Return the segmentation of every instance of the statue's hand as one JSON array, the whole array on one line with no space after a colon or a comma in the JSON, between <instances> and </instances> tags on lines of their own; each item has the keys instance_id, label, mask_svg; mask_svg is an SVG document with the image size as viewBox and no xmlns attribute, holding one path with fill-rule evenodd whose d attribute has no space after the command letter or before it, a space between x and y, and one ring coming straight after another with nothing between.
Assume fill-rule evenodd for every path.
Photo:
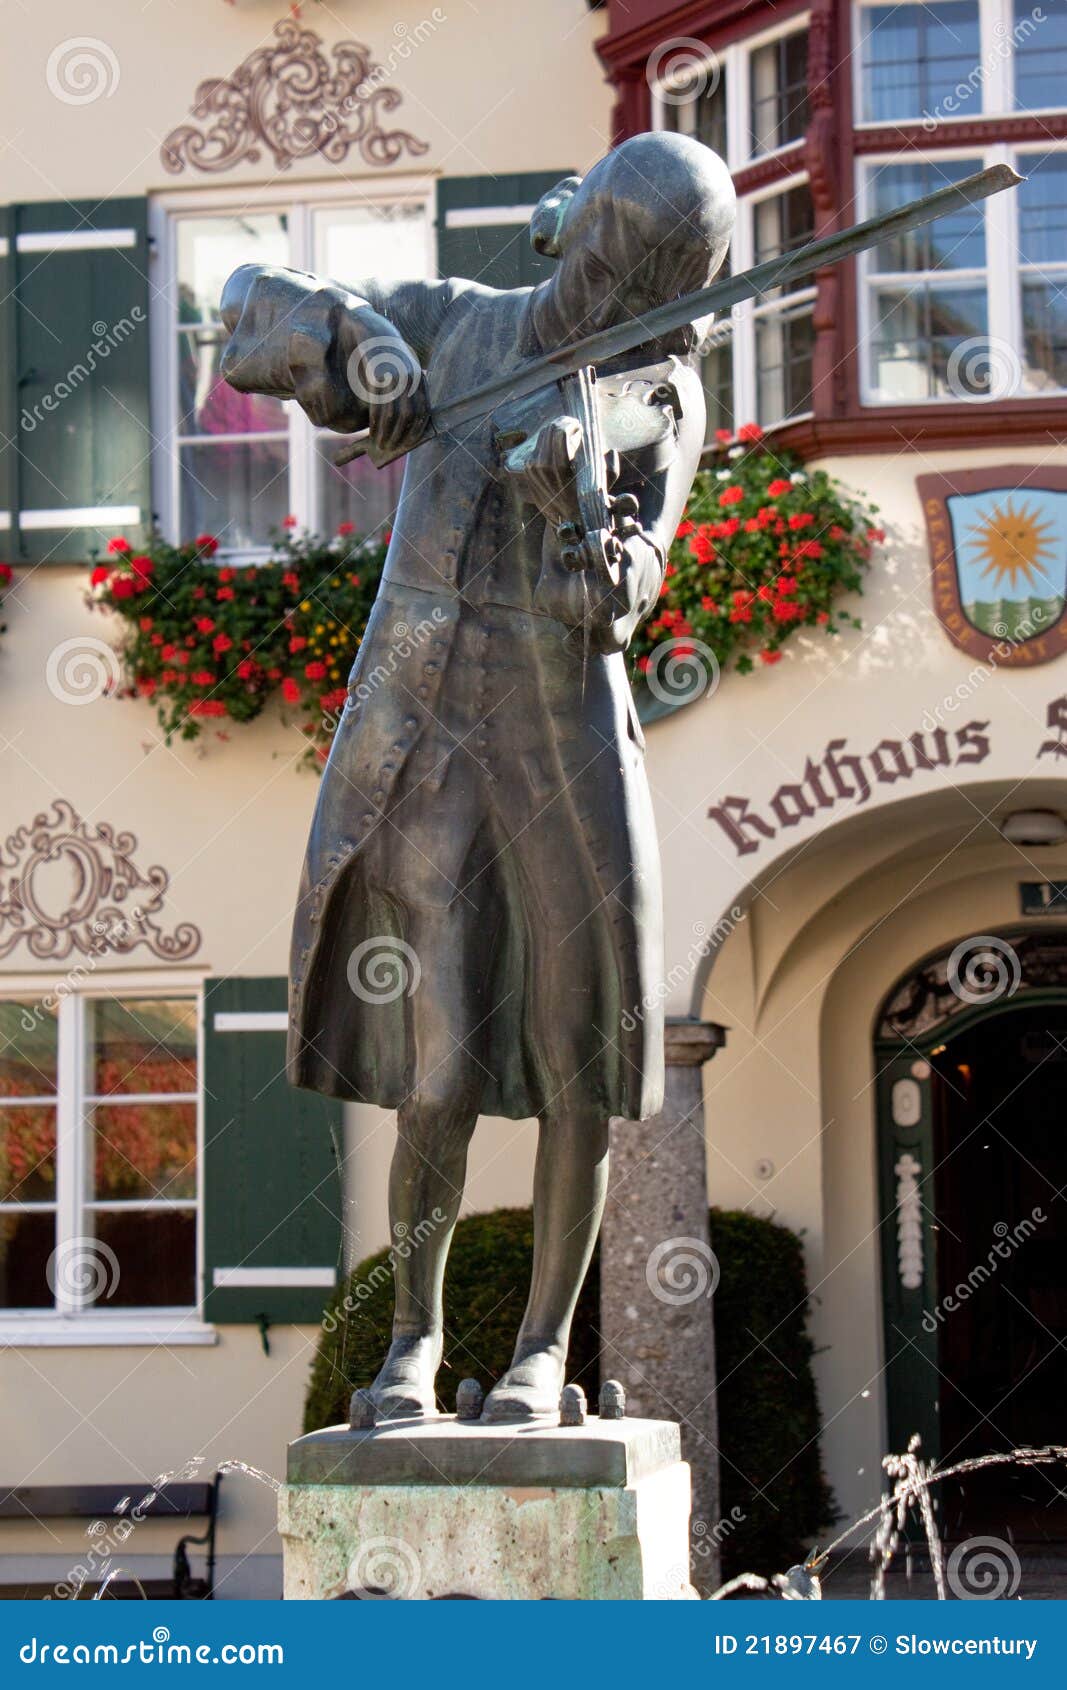
<instances>
[{"instance_id":1,"label":"statue's hand","mask_svg":"<svg viewBox=\"0 0 1067 1690\"><path fill-rule=\"evenodd\" d=\"M575 461L582 445L581 426L575 417L561 416L542 426L533 435L518 446L506 451L503 459L505 470L523 502L536 508L552 530L577 519L578 509L575 487Z\"/></svg>"},{"instance_id":2,"label":"statue's hand","mask_svg":"<svg viewBox=\"0 0 1067 1690\"><path fill-rule=\"evenodd\" d=\"M398 454L415 446L431 429L431 413L424 374L417 354L389 321L365 305L346 314L341 336L343 348L347 349L344 371L349 389L366 408L366 420L376 447L383 454Z\"/></svg>"}]
</instances>

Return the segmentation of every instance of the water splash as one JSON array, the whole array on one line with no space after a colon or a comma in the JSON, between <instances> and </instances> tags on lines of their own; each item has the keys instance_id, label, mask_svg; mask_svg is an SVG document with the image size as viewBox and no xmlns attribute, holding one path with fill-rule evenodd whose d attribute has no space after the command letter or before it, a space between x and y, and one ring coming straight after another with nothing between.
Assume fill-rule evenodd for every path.
<instances>
[{"instance_id":1,"label":"water splash","mask_svg":"<svg viewBox=\"0 0 1067 1690\"><path fill-rule=\"evenodd\" d=\"M868 1552L874 1567L870 1588L870 1600L885 1600L887 1575L904 1533L910 1512L914 1510L922 1526L938 1601L948 1599L943 1545L938 1533L931 1498L932 1485L999 1465L1026 1467L1067 1464L1067 1446L1024 1447L1011 1451L970 1458L941 1469L919 1459L920 1438L914 1435L905 1453L884 1456L882 1467L893 1483L892 1492L884 1494L877 1505L849 1525L823 1551L814 1550L803 1565L768 1578L748 1573L739 1574L715 1591L709 1600L721 1600L742 1591L776 1594L782 1599L822 1599L820 1572L832 1554L866 1526L876 1526ZM905 1542L905 1565L909 1582L912 1574L910 1547Z\"/></svg>"},{"instance_id":2,"label":"water splash","mask_svg":"<svg viewBox=\"0 0 1067 1690\"><path fill-rule=\"evenodd\" d=\"M111 1584L121 1576L129 1579L137 1588L141 1599L147 1600L147 1593L137 1576L129 1570L121 1567L115 1567L109 1571L90 1600L97 1601L102 1599Z\"/></svg>"},{"instance_id":3,"label":"water splash","mask_svg":"<svg viewBox=\"0 0 1067 1690\"><path fill-rule=\"evenodd\" d=\"M281 1482L276 1479L271 1475L241 1460L232 1459L221 1462L217 1470L219 1474L232 1472L239 1473L252 1478L264 1484L273 1491L275 1495L279 1494L282 1488Z\"/></svg>"}]
</instances>

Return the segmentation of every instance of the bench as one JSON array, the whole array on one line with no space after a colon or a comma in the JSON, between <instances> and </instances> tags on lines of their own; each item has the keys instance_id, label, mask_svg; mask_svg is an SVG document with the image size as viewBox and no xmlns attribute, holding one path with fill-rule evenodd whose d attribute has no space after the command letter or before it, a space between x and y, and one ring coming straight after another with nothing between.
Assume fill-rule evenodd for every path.
<instances>
[{"instance_id":1,"label":"bench","mask_svg":"<svg viewBox=\"0 0 1067 1690\"><path fill-rule=\"evenodd\" d=\"M206 1530L200 1535L182 1535L174 1550L172 1573L170 1579L135 1580L132 1575L109 1582L103 1598L129 1599L144 1596L181 1600L212 1599L214 1582L216 1527L221 1476L216 1474L211 1481L173 1483L154 1493L151 1483L135 1481L122 1484L26 1485L0 1491L0 1520L80 1519L98 1521L105 1528L110 1520L161 1518L206 1520ZM106 1528L87 1538L86 1550L71 1559L79 1566L97 1564L100 1576L87 1578L77 1591L78 1599L88 1599L100 1590L109 1566L122 1567L137 1526L125 1543L111 1539ZM11 1582L0 1585L0 1599L40 1599L76 1582L76 1575L47 1582ZM206 1545L205 1576L193 1576L188 1554L188 1545Z\"/></svg>"}]
</instances>

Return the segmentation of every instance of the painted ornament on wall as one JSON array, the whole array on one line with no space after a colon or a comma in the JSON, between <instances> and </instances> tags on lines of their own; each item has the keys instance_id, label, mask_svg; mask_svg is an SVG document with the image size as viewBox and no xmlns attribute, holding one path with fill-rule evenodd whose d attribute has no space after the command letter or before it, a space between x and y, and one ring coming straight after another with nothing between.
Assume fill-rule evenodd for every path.
<instances>
[{"instance_id":1,"label":"painted ornament on wall","mask_svg":"<svg viewBox=\"0 0 1067 1690\"><path fill-rule=\"evenodd\" d=\"M328 54L318 34L287 19L274 26L275 42L255 49L229 77L208 79L199 84L191 111L194 122L181 124L165 137L160 154L165 169L177 175L187 167L208 173L225 171L243 162L258 163L266 150L278 170L317 155L331 163L343 162L354 147L366 166L393 166L405 152L421 156L430 146L404 129L387 128L381 119L402 103L402 93L388 82L386 68L372 59L369 48L351 40L334 43Z\"/></svg>"},{"instance_id":2,"label":"painted ornament on wall","mask_svg":"<svg viewBox=\"0 0 1067 1690\"><path fill-rule=\"evenodd\" d=\"M917 482L929 536L935 609L952 642L969 655L998 666L1024 667L1049 661L1067 648L1067 470L1012 464L1001 468L922 476Z\"/></svg>"},{"instance_id":3,"label":"painted ornament on wall","mask_svg":"<svg viewBox=\"0 0 1067 1690\"><path fill-rule=\"evenodd\" d=\"M201 946L201 933L191 923L181 923L168 932L161 919L170 876L158 864L142 870L133 859L138 840L131 832L117 831L105 822L92 824L80 817L66 800L55 800L49 813L42 813L0 842L0 959L8 956L22 943L33 959L55 961L77 954L92 957L127 955L144 946L156 958L172 963L189 959Z\"/></svg>"}]
</instances>

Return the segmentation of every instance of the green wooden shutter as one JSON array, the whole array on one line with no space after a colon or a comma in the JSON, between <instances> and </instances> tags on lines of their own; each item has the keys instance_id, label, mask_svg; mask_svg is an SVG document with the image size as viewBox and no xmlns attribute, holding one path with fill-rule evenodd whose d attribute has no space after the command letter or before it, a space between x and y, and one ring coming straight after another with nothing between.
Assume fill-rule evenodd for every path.
<instances>
[{"instance_id":1,"label":"green wooden shutter","mask_svg":"<svg viewBox=\"0 0 1067 1690\"><path fill-rule=\"evenodd\" d=\"M550 275L554 262L535 253L529 241L529 218L540 197L569 173L564 170L491 176L443 178L437 184L437 234L438 272L441 277L463 277L501 290L535 285Z\"/></svg>"},{"instance_id":2,"label":"green wooden shutter","mask_svg":"<svg viewBox=\"0 0 1067 1690\"><path fill-rule=\"evenodd\" d=\"M0 345L0 561L17 561L16 546L17 536L13 528L13 514L17 506L17 469L19 448L17 422L17 387L14 372L14 253L12 208L0 205Z\"/></svg>"},{"instance_id":3,"label":"green wooden shutter","mask_svg":"<svg viewBox=\"0 0 1067 1690\"><path fill-rule=\"evenodd\" d=\"M119 532L136 542L151 528L147 201L136 198L94 202L45 202L8 207L4 337L9 390L5 397L14 448L5 467L4 506L11 514L6 554L12 562L87 561L102 554L108 537Z\"/></svg>"},{"instance_id":4,"label":"green wooden shutter","mask_svg":"<svg viewBox=\"0 0 1067 1690\"><path fill-rule=\"evenodd\" d=\"M285 1071L287 981L282 978L211 979L205 987L204 1317L215 1322L318 1322L335 1284L341 1253L341 1197L337 1153L341 1143L342 1103L289 1087Z\"/></svg>"},{"instance_id":5,"label":"green wooden shutter","mask_svg":"<svg viewBox=\"0 0 1067 1690\"><path fill-rule=\"evenodd\" d=\"M936 1242L934 1226L932 1091L929 1064L912 1048L902 1050L876 1046L885 1371L887 1381L888 1449L902 1453L913 1433L920 1433L922 1459L937 1459L940 1447L937 1303Z\"/></svg>"}]
</instances>

